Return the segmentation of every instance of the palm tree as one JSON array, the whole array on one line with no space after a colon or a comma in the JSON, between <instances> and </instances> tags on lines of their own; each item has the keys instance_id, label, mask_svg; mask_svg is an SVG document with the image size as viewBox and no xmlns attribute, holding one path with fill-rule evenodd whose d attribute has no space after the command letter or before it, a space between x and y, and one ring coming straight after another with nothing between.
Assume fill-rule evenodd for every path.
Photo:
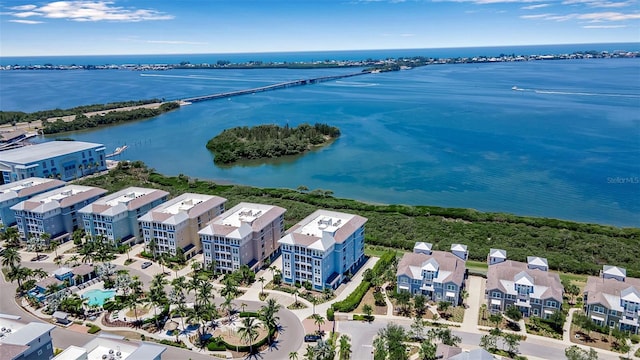
<instances>
[{"instance_id":1,"label":"palm tree","mask_svg":"<svg viewBox=\"0 0 640 360\"><path fill-rule=\"evenodd\" d=\"M214 297L213 292L213 286L210 282L206 281L200 281L197 289L195 289L196 293L196 297L195 299L196 304L201 305L210 305L213 298Z\"/></svg>"},{"instance_id":2,"label":"palm tree","mask_svg":"<svg viewBox=\"0 0 640 360\"><path fill-rule=\"evenodd\" d=\"M253 353L253 344L257 338L259 334L258 329L260 328L260 324L255 322L256 318L252 317L245 317L242 321L242 326L238 328L238 332L243 340L250 346L250 353Z\"/></svg>"},{"instance_id":3,"label":"palm tree","mask_svg":"<svg viewBox=\"0 0 640 360\"><path fill-rule=\"evenodd\" d=\"M245 312L245 309L248 305L247 304L243 302L244 303L241 303L240 307L242 308L242 312Z\"/></svg>"},{"instance_id":4,"label":"palm tree","mask_svg":"<svg viewBox=\"0 0 640 360\"><path fill-rule=\"evenodd\" d=\"M313 315L312 315L315 324L318 325L318 332L320 335L321 331L321 327L325 322L323 315L315 314Z\"/></svg>"},{"instance_id":5,"label":"palm tree","mask_svg":"<svg viewBox=\"0 0 640 360\"><path fill-rule=\"evenodd\" d=\"M293 292L294 297L295 299L295 303L297 306L298 302L297 296L299 295L299 290L296 288Z\"/></svg>"},{"instance_id":6,"label":"palm tree","mask_svg":"<svg viewBox=\"0 0 640 360\"><path fill-rule=\"evenodd\" d=\"M77 266L79 262L80 258L79 255L75 254L68 258L65 263L73 263L73 266Z\"/></svg>"},{"instance_id":7,"label":"palm tree","mask_svg":"<svg viewBox=\"0 0 640 360\"><path fill-rule=\"evenodd\" d=\"M30 268L24 267L19 264L9 269L7 276L8 280L12 282L17 281L18 283L18 289L21 289L23 281L27 280L32 276L33 272Z\"/></svg>"},{"instance_id":8,"label":"palm tree","mask_svg":"<svg viewBox=\"0 0 640 360\"><path fill-rule=\"evenodd\" d=\"M226 308L227 312L227 315L229 319L229 322L231 322L231 317L233 310L233 305L231 301L233 300L233 298L229 296L227 296L226 295L225 300L220 306L222 308Z\"/></svg>"},{"instance_id":9,"label":"palm tree","mask_svg":"<svg viewBox=\"0 0 640 360\"><path fill-rule=\"evenodd\" d=\"M153 278L150 287L148 295L148 301L154 308L154 314L156 321L156 328L159 328L159 321L157 311L157 307L164 305L168 302L167 294L166 293L164 287L168 282L162 274L156 274Z\"/></svg>"},{"instance_id":10,"label":"palm tree","mask_svg":"<svg viewBox=\"0 0 640 360\"><path fill-rule=\"evenodd\" d=\"M295 351L293 351L289 353L289 355L288 359L291 360L298 360L298 353Z\"/></svg>"},{"instance_id":11,"label":"palm tree","mask_svg":"<svg viewBox=\"0 0 640 360\"><path fill-rule=\"evenodd\" d=\"M57 283L53 283L46 286L45 294L53 294L60 290L61 289L61 285Z\"/></svg>"},{"instance_id":12,"label":"palm tree","mask_svg":"<svg viewBox=\"0 0 640 360\"><path fill-rule=\"evenodd\" d=\"M20 235L18 229L14 227L5 227L5 229L2 237L5 239L6 243L6 248L10 248L13 247L17 248L20 247Z\"/></svg>"},{"instance_id":13,"label":"palm tree","mask_svg":"<svg viewBox=\"0 0 640 360\"><path fill-rule=\"evenodd\" d=\"M310 302L312 303L313 307L313 314L315 314L315 306L319 303L319 299L316 296L312 295L311 294L311 298Z\"/></svg>"},{"instance_id":14,"label":"palm tree","mask_svg":"<svg viewBox=\"0 0 640 360\"><path fill-rule=\"evenodd\" d=\"M172 311L171 318L175 313L181 317L182 328L184 331L184 318L187 313L187 308L185 304L186 299L183 290L174 285L174 287L171 291L168 296L169 302L172 305L176 305ZM177 278L173 280L177 280Z\"/></svg>"},{"instance_id":15,"label":"palm tree","mask_svg":"<svg viewBox=\"0 0 640 360\"><path fill-rule=\"evenodd\" d=\"M153 258L154 262L156 260L157 244L155 238L151 238L147 245L147 249L151 251L152 253Z\"/></svg>"},{"instance_id":16,"label":"palm tree","mask_svg":"<svg viewBox=\"0 0 640 360\"><path fill-rule=\"evenodd\" d=\"M134 310L134 314L136 319L136 323L138 322L137 307L144 302L142 297L144 293L142 289L142 283L137 276L134 276L131 281L129 285L130 294L129 295L127 301L130 309Z\"/></svg>"},{"instance_id":17,"label":"palm tree","mask_svg":"<svg viewBox=\"0 0 640 360\"><path fill-rule=\"evenodd\" d=\"M279 316L278 318L277 314L283 306L274 299L270 297L264 306L263 305L259 312L261 321L264 323L269 331L269 335L271 335L271 329L276 329L278 326ZM270 336L268 340L271 344L271 340Z\"/></svg>"},{"instance_id":18,"label":"palm tree","mask_svg":"<svg viewBox=\"0 0 640 360\"><path fill-rule=\"evenodd\" d=\"M11 268L14 268L15 266L20 264L21 260L21 256L17 249L13 247L9 247L7 248L6 248L2 256L2 266L7 266Z\"/></svg>"},{"instance_id":19,"label":"palm tree","mask_svg":"<svg viewBox=\"0 0 640 360\"><path fill-rule=\"evenodd\" d=\"M266 280L265 278L261 276L258 280L261 284L261 294L265 293L264 292L264 284Z\"/></svg>"},{"instance_id":20,"label":"palm tree","mask_svg":"<svg viewBox=\"0 0 640 360\"><path fill-rule=\"evenodd\" d=\"M60 242L56 240L49 242L49 249L54 251L55 255L55 258L58 258L57 248L60 246ZM43 235L44 237L44 234Z\"/></svg>"},{"instance_id":21,"label":"palm tree","mask_svg":"<svg viewBox=\"0 0 640 360\"><path fill-rule=\"evenodd\" d=\"M350 339L348 335L342 335L339 340L340 351L339 352L339 359L342 360L349 360L351 357L352 350L351 349Z\"/></svg>"}]
</instances>

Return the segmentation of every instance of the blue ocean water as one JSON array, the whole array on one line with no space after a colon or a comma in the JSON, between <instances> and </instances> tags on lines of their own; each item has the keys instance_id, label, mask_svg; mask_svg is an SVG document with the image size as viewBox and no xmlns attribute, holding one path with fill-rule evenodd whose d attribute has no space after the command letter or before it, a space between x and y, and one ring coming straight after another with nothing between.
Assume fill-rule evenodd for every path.
<instances>
[{"instance_id":1,"label":"blue ocean water","mask_svg":"<svg viewBox=\"0 0 640 360\"><path fill-rule=\"evenodd\" d=\"M259 186L295 188L300 185L334 191L337 196L382 203L425 204L469 208L625 226L640 226L640 59L593 59L579 60L430 66L399 72L366 75L336 81L190 105L154 119L91 131L63 135L80 140L105 143L109 150L127 143L129 148L120 159L142 160L162 173L173 175L181 173L194 177ZM158 97L173 99L350 71L354 69L281 70L175 70L162 72L96 71L0 71L0 109L29 111L111 101ZM272 123L295 125L304 122L324 122L340 127L343 135L333 145L300 157L259 164L220 168L214 165L205 143L226 127Z\"/></svg>"}]
</instances>

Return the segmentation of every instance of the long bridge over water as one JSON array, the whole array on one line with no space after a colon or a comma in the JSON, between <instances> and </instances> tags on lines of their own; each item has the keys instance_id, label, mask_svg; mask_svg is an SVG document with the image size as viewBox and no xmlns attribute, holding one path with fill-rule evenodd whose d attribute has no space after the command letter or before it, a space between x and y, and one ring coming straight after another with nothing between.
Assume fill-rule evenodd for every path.
<instances>
[{"instance_id":1,"label":"long bridge over water","mask_svg":"<svg viewBox=\"0 0 640 360\"><path fill-rule=\"evenodd\" d=\"M191 103L218 99L250 94L281 89L295 86L299 86L312 84L330 81L367 74L371 71L362 71L362 72L338 75L329 76L298 80L291 81L255 88L226 92L181 99L181 102L187 103Z\"/></svg>"}]
</instances>

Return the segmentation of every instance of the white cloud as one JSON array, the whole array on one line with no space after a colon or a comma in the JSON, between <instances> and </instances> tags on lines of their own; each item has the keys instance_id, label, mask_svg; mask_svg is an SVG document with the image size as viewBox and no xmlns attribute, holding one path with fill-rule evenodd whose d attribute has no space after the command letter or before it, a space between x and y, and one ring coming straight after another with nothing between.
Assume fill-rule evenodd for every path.
<instances>
[{"instance_id":1,"label":"white cloud","mask_svg":"<svg viewBox=\"0 0 640 360\"><path fill-rule=\"evenodd\" d=\"M544 4L540 4L525 6L520 9L527 10L532 10L547 7L551 5L546 3Z\"/></svg>"},{"instance_id":2,"label":"white cloud","mask_svg":"<svg viewBox=\"0 0 640 360\"><path fill-rule=\"evenodd\" d=\"M603 8L618 8L631 6L636 4L638 2L635 0L620 1L598 0L566 0L561 3L564 5L584 5L588 7Z\"/></svg>"},{"instance_id":3,"label":"white cloud","mask_svg":"<svg viewBox=\"0 0 640 360\"><path fill-rule=\"evenodd\" d=\"M38 24L43 23L42 21L28 20L9 20L9 22L25 24Z\"/></svg>"},{"instance_id":4,"label":"white cloud","mask_svg":"<svg viewBox=\"0 0 640 360\"><path fill-rule=\"evenodd\" d=\"M404 33L399 35L402 37L413 37L416 35L412 33Z\"/></svg>"},{"instance_id":5,"label":"white cloud","mask_svg":"<svg viewBox=\"0 0 640 360\"><path fill-rule=\"evenodd\" d=\"M11 10L21 11L25 11L32 10L38 7L35 5L21 5L23 6L18 6L10 7Z\"/></svg>"},{"instance_id":6,"label":"white cloud","mask_svg":"<svg viewBox=\"0 0 640 360\"><path fill-rule=\"evenodd\" d=\"M596 13L583 13L585 14L573 13L564 15L550 14L524 15L519 17L523 19L538 19L552 21L565 21L574 19L581 20L585 20L589 22L619 21L636 20L640 19L640 13L632 13L628 14L616 12L598 12Z\"/></svg>"},{"instance_id":7,"label":"white cloud","mask_svg":"<svg viewBox=\"0 0 640 360\"><path fill-rule=\"evenodd\" d=\"M640 19L640 13L627 14L616 12L602 12L598 13L593 13L581 14L576 17L582 20L587 20L595 22L606 21L617 21L636 20Z\"/></svg>"},{"instance_id":8,"label":"white cloud","mask_svg":"<svg viewBox=\"0 0 640 360\"><path fill-rule=\"evenodd\" d=\"M178 40L147 40L146 43L157 44L176 44L197 45L206 45L209 43L203 42L184 41Z\"/></svg>"},{"instance_id":9,"label":"white cloud","mask_svg":"<svg viewBox=\"0 0 640 360\"><path fill-rule=\"evenodd\" d=\"M582 27L588 29L605 29L624 28L628 26L624 25L586 25Z\"/></svg>"},{"instance_id":10,"label":"white cloud","mask_svg":"<svg viewBox=\"0 0 640 360\"><path fill-rule=\"evenodd\" d=\"M80 0L78 1L60 1L50 2L42 6L30 5L26 5L13 7L10 9L18 11L10 14L16 17L24 18L29 17L38 17L56 19L66 19L79 22L102 21L125 22L135 22L155 20L169 20L174 18L174 16L150 9L137 9L115 6L113 1L94 1Z\"/></svg>"}]
</instances>

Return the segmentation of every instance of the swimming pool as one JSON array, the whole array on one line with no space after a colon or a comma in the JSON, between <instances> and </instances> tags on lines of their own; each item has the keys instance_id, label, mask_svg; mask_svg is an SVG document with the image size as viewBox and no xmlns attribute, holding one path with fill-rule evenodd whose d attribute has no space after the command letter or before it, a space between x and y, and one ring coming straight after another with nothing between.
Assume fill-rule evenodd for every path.
<instances>
[{"instance_id":1,"label":"swimming pool","mask_svg":"<svg viewBox=\"0 0 640 360\"><path fill-rule=\"evenodd\" d=\"M88 305L94 305L103 306L104 302L114 297L116 292L113 290L108 290L92 289L83 294L82 297L88 299Z\"/></svg>"}]
</instances>

